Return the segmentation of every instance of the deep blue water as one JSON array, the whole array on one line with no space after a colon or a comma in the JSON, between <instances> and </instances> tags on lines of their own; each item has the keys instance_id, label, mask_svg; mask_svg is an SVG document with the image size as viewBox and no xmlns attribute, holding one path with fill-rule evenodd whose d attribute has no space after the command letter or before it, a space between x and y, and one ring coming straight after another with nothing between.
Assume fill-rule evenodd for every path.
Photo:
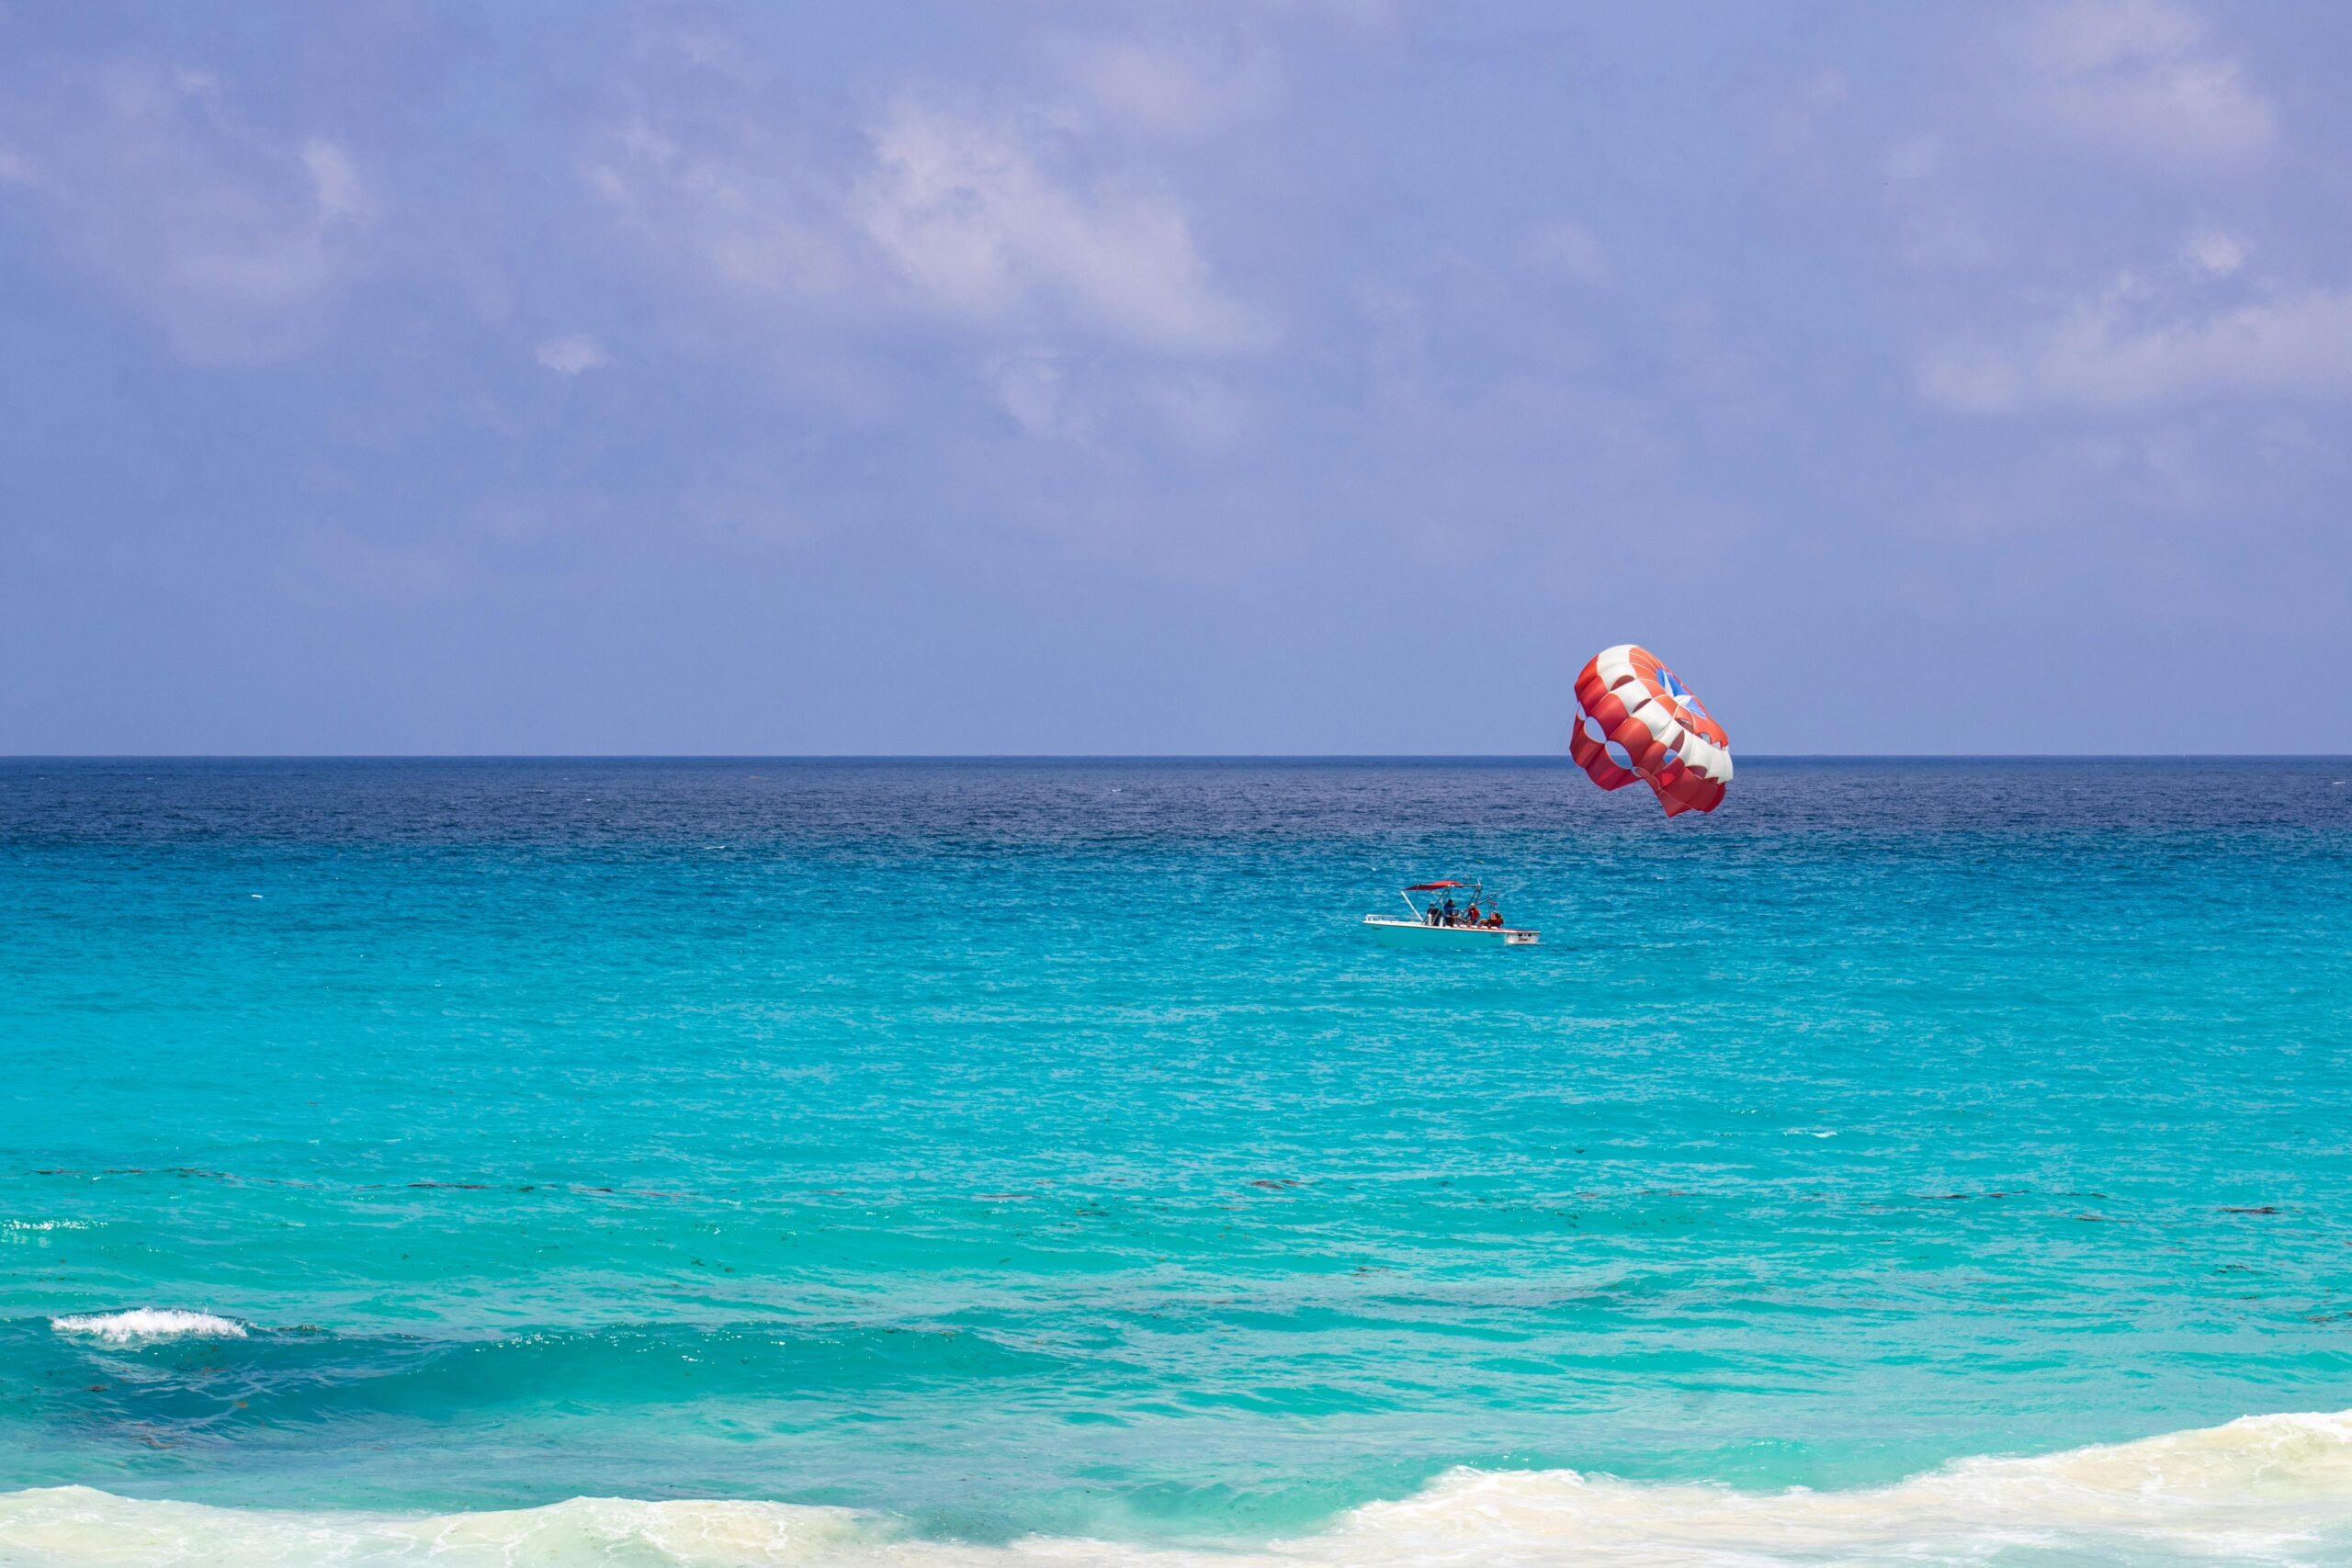
<instances>
[{"instance_id":1,"label":"deep blue water","mask_svg":"<svg viewBox=\"0 0 2352 1568\"><path fill-rule=\"evenodd\" d=\"M2342 761L1743 761L1722 811L1668 822L1641 791L1604 795L1562 761L18 761L0 763L0 1493L68 1485L243 1510L484 1513L594 1495L842 1505L926 1541L1091 1536L1141 1546L1342 1539L1361 1506L1423 1495L1448 1472L1579 1472L1644 1487L1878 1489L1975 1455L2043 1456L2352 1401L2352 762ZM1377 949L1357 922L1438 874L1481 876L1543 945L1463 956ZM2293 1520L2306 1562L2352 1542L2352 1427L2340 1423ZM64 1536L13 1560L0 1497L0 1562L96 1562Z\"/></svg>"}]
</instances>

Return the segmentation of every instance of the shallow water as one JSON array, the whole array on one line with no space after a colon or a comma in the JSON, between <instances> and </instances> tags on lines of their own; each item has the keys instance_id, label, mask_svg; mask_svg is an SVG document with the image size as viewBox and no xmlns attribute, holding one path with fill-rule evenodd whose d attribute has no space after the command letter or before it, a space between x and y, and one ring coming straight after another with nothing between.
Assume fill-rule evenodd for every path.
<instances>
[{"instance_id":1,"label":"shallow water","mask_svg":"<svg viewBox=\"0 0 2352 1568\"><path fill-rule=\"evenodd\" d=\"M0 1562L178 1562L221 1540L254 1561L404 1561L427 1515L491 1552L716 1562L1211 1548L1323 1560L1693 1559L2352 1560L2352 1439L2341 1420L2197 1432L2243 1416L2352 1408L2352 772L2347 762L1743 762L1724 811L1674 823L1554 763L0 763ZM1408 879L1483 875L1544 946L1466 956L1382 951L1354 926ZM620 1513L513 1514L589 1494Z\"/></svg>"}]
</instances>

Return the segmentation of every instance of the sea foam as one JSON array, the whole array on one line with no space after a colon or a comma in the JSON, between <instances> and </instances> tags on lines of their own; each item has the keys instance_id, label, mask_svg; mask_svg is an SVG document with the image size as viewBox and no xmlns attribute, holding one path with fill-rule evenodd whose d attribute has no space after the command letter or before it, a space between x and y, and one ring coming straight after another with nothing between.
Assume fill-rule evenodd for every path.
<instances>
[{"instance_id":1,"label":"sea foam","mask_svg":"<svg viewBox=\"0 0 2352 1568\"><path fill-rule=\"evenodd\" d=\"M62 1334L92 1336L114 1344L127 1344L181 1338L243 1338L249 1332L243 1324L210 1314L181 1310L141 1308L109 1314L61 1316L51 1320L51 1330Z\"/></svg>"},{"instance_id":2,"label":"sea foam","mask_svg":"<svg viewBox=\"0 0 2352 1568\"><path fill-rule=\"evenodd\" d=\"M2352 1544L2352 1413L2256 1416L2215 1427L2030 1459L1969 1459L1886 1487L1826 1493L1626 1483L1562 1472L1451 1472L1412 1498L1356 1508L1317 1535L1238 1552L1068 1538L1032 1538L1002 1546L917 1540L881 1518L840 1509L750 1502L582 1499L535 1509L431 1517L256 1512L125 1499L78 1486L0 1495L0 1535L12 1568L149 1568L230 1561L257 1568L345 1564L499 1568L524 1562L552 1568L625 1562L653 1568L1388 1568L1566 1563L1680 1568L1867 1562L1982 1563L2009 1557L2085 1563L2187 1560L2281 1563L2343 1561Z\"/></svg>"}]
</instances>

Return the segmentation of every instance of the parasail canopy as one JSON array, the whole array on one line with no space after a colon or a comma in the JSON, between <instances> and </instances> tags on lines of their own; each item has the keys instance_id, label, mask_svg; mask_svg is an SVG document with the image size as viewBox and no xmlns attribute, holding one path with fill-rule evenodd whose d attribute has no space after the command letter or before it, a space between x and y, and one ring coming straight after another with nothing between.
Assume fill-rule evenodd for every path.
<instances>
[{"instance_id":1,"label":"parasail canopy","mask_svg":"<svg viewBox=\"0 0 2352 1568\"><path fill-rule=\"evenodd\" d=\"M1577 679L1577 723L1570 742L1571 758L1603 789L1615 790L1638 779L1648 784L1669 817L1691 810L1713 811L1734 775L1727 734L1690 691L1654 654L1630 643L1606 649L1589 661Z\"/></svg>"}]
</instances>

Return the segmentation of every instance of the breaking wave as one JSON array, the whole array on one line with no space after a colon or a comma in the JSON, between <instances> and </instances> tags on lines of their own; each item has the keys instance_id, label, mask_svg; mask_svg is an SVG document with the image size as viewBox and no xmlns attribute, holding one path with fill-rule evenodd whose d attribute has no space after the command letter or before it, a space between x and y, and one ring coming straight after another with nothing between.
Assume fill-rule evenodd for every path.
<instances>
[{"instance_id":1,"label":"breaking wave","mask_svg":"<svg viewBox=\"0 0 2352 1568\"><path fill-rule=\"evenodd\" d=\"M245 1324L202 1312L141 1308L109 1314L61 1316L51 1320L50 1326L56 1333L90 1336L119 1345L183 1338L245 1338L249 1333Z\"/></svg>"},{"instance_id":2,"label":"breaking wave","mask_svg":"<svg viewBox=\"0 0 2352 1568\"><path fill-rule=\"evenodd\" d=\"M1354 1508L1318 1534L1238 1552L1041 1536L998 1546L921 1540L882 1517L835 1508L751 1502L581 1499L534 1509L430 1517L254 1511L125 1499L79 1486L0 1494L0 1560L14 1568L163 1568L233 1562L244 1568L503 1567L628 1563L641 1568L1007 1568L1141 1564L1145 1568L1386 1568L1568 1563L1650 1568L1763 1568L1775 1564L2218 1562L2301 1564L2352 1561L2352 1412L2247 1417L2221 1427L2035 1458L1965 1460L1886 1487L1844 1491L1746 1492L1715 1485L1634 1483L1567 1472L1449 1472L1412 1498Z\"/></svg>"}]
</instances>

